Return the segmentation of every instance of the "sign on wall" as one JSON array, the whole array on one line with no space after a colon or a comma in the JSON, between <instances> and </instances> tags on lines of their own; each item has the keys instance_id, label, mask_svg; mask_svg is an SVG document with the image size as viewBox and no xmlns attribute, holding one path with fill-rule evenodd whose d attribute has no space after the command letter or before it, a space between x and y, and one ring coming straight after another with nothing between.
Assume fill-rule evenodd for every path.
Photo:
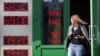
<instances>
[{"instance_id":1,"label":"sign on wall","mask_svg":"<svg viewBox=\"0 0 100 56\"><path fill-rule=\"evenodd\" d=\"M33 53L29 54L29 50L28 49L24 49L25 48L23 47L31 45L32 47L32 0L0 0L0 56L10 56L8 55L12 56L10 55L15 56L29 56ZM14 50L13 48L14 47L17 46ZM21 48L20 50L20 45L21 47L22 48L23 48L22 50ZM11 54L8 53L12 52L11 53ZM26 55L23 54L26 53ZM11 48L12 46L12 49L9 48ZM7 47L4 47L5 46Z\"/></svg>"}]
</instances>

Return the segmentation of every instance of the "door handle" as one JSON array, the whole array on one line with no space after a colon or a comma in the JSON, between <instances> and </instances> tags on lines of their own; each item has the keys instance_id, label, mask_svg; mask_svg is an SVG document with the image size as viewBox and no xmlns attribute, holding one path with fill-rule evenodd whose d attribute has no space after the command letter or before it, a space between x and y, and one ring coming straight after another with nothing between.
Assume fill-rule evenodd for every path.
<instances>
[{"instance_id":1,"label":"door handle","mask_svg":"<svg viewBox=\"0 0 100 56\"><path fill-rule=\"evenodd\" d=\"M36 45L36 48L34 49L38 49L39 46L40 48L40 45Z\"/></svg>"},{"instance_id":2,"label":"door handle","mask_svg":"<svg viewBox=\"0 0 100 56\"><path fill-rule=\"evenodd\" d=\"M93 28L96 28L96 33L97 34L93 33L93 37L94 37L96 38L92 40L96 40L98 44L99 42L100 44L100 40L98 39L100 39L99 34L99 29L97 25L94 25Z\"/></svg>"},{"instance_id":3,"label":"door handle","mask_svg":"<svg viewBox=\"0 0 100 56\"><path fill-rule=\"evenodd\" d=\"M35 45L35 49L37 49L41 46L40 42L41 43L40 41L36 41Z\"/></svg>"}]
</instances>

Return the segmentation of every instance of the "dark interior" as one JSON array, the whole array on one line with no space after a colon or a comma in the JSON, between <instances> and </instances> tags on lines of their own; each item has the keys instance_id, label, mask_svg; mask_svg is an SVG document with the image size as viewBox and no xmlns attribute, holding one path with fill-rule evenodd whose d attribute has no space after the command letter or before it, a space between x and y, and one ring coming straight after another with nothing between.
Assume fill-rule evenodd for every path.
<instances>
[{"instance_id":1,"label":"dark interior","mask_svg":"<svg viewBox=\"0 0 100 56\"><path fill-rule=\"evenodd\" d=\"M84 20L88 22L90 25L90 0L70 0L70 15L77 14Z\"/></svg>"}]
</instances>

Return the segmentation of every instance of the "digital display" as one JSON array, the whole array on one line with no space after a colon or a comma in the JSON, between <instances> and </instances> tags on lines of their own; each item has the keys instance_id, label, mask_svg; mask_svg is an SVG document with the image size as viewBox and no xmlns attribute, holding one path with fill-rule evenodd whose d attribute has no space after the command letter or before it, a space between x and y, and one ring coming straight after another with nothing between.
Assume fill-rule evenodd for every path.
<instances>
[{"instance_id":1,"label":"digital display","mask_svg":"<svg viewBox=\"0 0 100 56\"><path fill-rule=\"evenodd\" d=\"M8 49L6 50L4 50L4 56L28 56L28 50L26 49L14 50L10 49L12 50Z\"/></svg>"},{"instance_id":2,"label":"digital display","mask_svg":"<svg viewBox=\"0 0 100 56\"><path fill-rule=\"evenodd\" d=\"M4 45L28 45L28 36L4 36Z\"/></svg>"},{"instance_id":3,"label":"digital display","mask_svg":"<svg viewBox=\"0 0 100 56\"><path fill-rule=\"evenodd\" d=\"M14 2L16 3L12 2L5 2L4 5L4 11L28 11L28 3L27 2L25 3L18 3Z\"/></svg>"},{"instance_id":4,"label":"digital display","mask_svg":"<svg viewBox=\"0 0 100 56\"><path fill-rule=\"evenodd\" d=\"M61 10L57 10L53 9L52 10L48 10L48 23L49 29L48 27L49 31L49 37L50 35L49 43L52 44L61 44ZM59 8L61 7L56 7Z\"/></svg>"},{"instance_id":5,"label":"digital display","mask_svg":"<svg viewBox=\"0 0 100 56\"><path fill-rule=\"evenodd\" d=\"M28 25L28 16L4 16L4 25Z\"/></svg>"},{"instance_id":6,"label":"digital display","mask_svg":"<svg viewBox=\"0 0 100 56\"><path fill-rule=\"evenodd\" d=\"M44 30L43 35L43 44L52 44L50 45L62 44L63 42L63 37L62 39L63 33L62 35L63 31L62 33L63 29L63 2L60 2L56 0L51 1L53 2L43 2L43 32Z\"/></svg>"}]
</instances>

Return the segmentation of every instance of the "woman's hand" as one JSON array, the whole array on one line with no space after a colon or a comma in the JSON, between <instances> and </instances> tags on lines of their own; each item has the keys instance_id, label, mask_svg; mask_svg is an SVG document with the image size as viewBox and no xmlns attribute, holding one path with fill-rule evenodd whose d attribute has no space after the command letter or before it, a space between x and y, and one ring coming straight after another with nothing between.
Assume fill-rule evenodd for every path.
<instances>
[{"instance_id":1,"label":"woman's hand","mask_svg":"<svg viewBox=\"0 0 100 56\"><path fill-rule=\"evenodd\" d=\"M83 36L78 35L77 38L78 39L85 39L85 37Z\"/></svg>"}]
</instances>

